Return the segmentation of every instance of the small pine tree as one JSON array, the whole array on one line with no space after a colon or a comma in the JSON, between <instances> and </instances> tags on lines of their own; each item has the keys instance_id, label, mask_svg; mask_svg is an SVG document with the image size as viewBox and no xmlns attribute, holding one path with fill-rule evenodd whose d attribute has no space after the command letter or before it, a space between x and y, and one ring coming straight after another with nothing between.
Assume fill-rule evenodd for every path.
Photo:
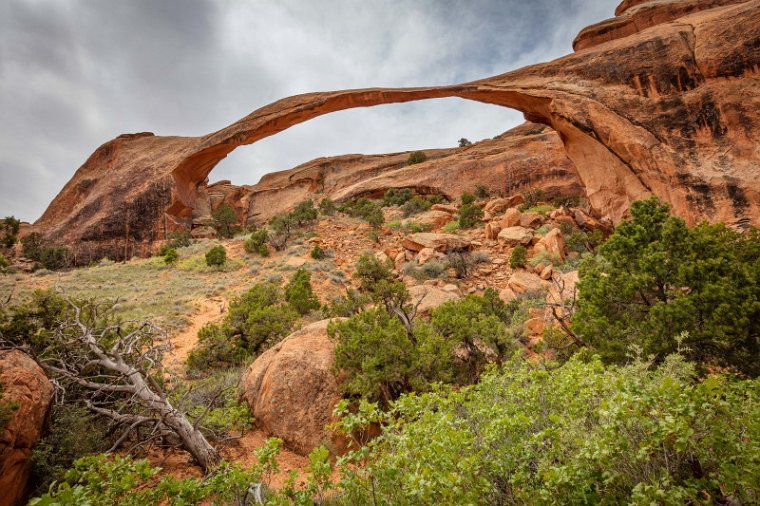
<instances>
[{"instance_id":1,"label":"small pine tree","mask_svg":"<svg viewBox=\"0 0 760 506\"><path fill-rule=\"evenodd\" d=\"M459 147L464 147L472 145L472 142L465 138L461 138L458 142Z\"/></svg>"},{"instance_id":2,"label":"small pine tree","mask_svg":"<svg viewBox=\"0 0 760 506\"><path fill-rule=\"evenodd\" d=\"M309 272L302 268L296 271L285 289L285 299L299 314L303 315L311 311L320 307L320 303L313 291L310 281L311 277Z\"/></svg>"},{"instance_id":3,"label":"small pine tree","mask_svg":"<svg viewBox=\"0 0 760 506\"><path fill-rule=\"evenodd\" d=\"M322 215L326 216L330 216L334 215L337 209L336 205L332 200L328 198L323 198L319 205L319 211Z\"/></svg>"}]
</instances>

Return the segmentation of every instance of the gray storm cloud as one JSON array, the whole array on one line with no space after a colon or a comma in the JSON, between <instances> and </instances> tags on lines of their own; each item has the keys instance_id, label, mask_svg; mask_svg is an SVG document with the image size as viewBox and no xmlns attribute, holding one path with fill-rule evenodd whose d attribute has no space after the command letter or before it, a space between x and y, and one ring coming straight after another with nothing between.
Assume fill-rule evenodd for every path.
<instances>
[{"instance_id":1,"label":"gray storm cloud","mask_svg":"<svg viewBox=\"0 0 760 506\"><path fill-rule=\"evenodd\" d=\"M12 214L29 221L35 220L84 160L102 143L124 132L152 131L159 135L198 135L214 131L270 102L297 93L372 86L407 86L448 84L486 77L570 53L572 39L582 27L611 16L618 0L362 1L128 0L6 0L0 3L0 216ZM496 135L522 121L521 114L508 109L454 99L344 111L316 119L232 153L212 174L212 179L231 179L237 183L254 183L266 172L288 168L316 157L352 153L375 153L455 145L460 136L475 140Z\"/></svg>"}]
</instances>

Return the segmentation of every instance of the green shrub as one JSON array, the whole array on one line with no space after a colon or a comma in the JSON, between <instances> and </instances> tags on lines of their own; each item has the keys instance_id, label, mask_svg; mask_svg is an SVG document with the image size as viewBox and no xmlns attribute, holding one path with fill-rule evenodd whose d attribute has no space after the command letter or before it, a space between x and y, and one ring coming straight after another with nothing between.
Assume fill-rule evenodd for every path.
<instances>
[{"instance_id":1,"label":"green shrub","mask_svg":"<svg viewBox=\"0 0 760 506\"><path fill-rule=\"evenodd\" d=\"M326 258L326 252L321 248L319 244L314 244L314 245L310 253L310 255L313 259L317 260L321 260L325 258Z\"/></svg>"},{"instance_id":2,"label":"green shrub","mask_svg":"<svg viewBox=\"0 0 760 506\"><path fill-rule=\"evenodd\" d=\"M484 215L483 210L477 205L467 203L469 204L463 204L459 209L459 216L458 223L461 228L472 228L480 223Z\"/></svg>"},{"instance_id":3,"label":"green shrub","mask_svg":"<svg viewBox=\"0 0 760 506\"><path fill-rule=\"evenodd\" d=\"M320 202L319 207L319 211L322 215L326 216L330 216L334 215L337 209L336 205L331 199L327 198L323 198Z\"/></svg>"},{"instance_id":4,"label":"green shrub","mask_svg":"<svg viewBox=\"0 0 760 506\"><path fill-rule=\"evenodd\" d=\"M326 317L349 317L362 311L372 301L367 294L363 294L351 288L346 288L346 296L339 296L330 301L323 310Z\"/></svg>"},{"instance_id":5,"label":"green shrub","mask_svg":"<svg viewBox=\"0 0 760 506\"><path fill-rule=\"evenodd\" d=\"M389 188L383 196L383 202L385 206L400 206L404 204L412 198L412 190L408 188Z\"/></svg>"},{"instance_id":6,"label":"green shrub","mask_svg":"<svg viewBox=\"0 0 760 506\"><path fill-rule=\"evenodd\" d=\"M468 205L473 204L477 200L476 199L475 195L468 193L463 193L460 198L462 206L463 205Z\"/></svg>"},{"instance_id":7,"label":"green shrub","mask_svg":"<svg viewBox=\"0 0 760 506\"><path fill-rule=\"evenodd\" d=\"M365 198L361 198L354 201L349 202L341 206L341 211L352 217L364 219L366 221L374 228L379 228L384 222L384 217L381 206L370 200Z\"/></svg>"},{"instance_id":8,"label":"green shrub","mask_svg":"<svg viewBox=\"0 0 760 506\"><path fill-rule=\"evenodd\" d=\"M458 145L460 148L472 145L472 142L465 138L460 138L459 142L458 140Z\"/></svg>"},{"instance_id":9,"label":"green shrub","mask_svg":"<svg viewBox=\"0 0 760 506\"><path fill-rule=\"evenodd\" d=\"M23 256L34 261L40 261L42 250L47 246L47 242L42 234L34 232L21 239Z\"/></svg>"},{"instance_id":10,"label":"green shrub","mask_svg":"<svg viewBox=\"0 0 760 506\"><path fill-rule=\"evenodd\" d=\"M41 251L38 260L44 268L53 271L72 267L73 259L69 248L61 246L52 246L48 247L44 247Z\"/></svg>"},{"instance_id":11,"label":"green shrub","mask_svg":"<svg viewBox=\"0 0 760 506\"><path fill-rule=\"evenodd\" d=\"M264 257L269 256L269 250L267 246L267 242L269 239L268 229L262 228L252 232L249 238L244 243L244 250L248 253L256 253Z\"/></svg>"},{"instance_id":12,"label":"green shrub","mask_svg":"<svg viewBox=\"0 0 760 506\"><path fill-rule=\"evenodd\" d=\"M168 248L163 255L164 261L167 265L172 265L176 263L179 258L179 255L176 249L172 248Z\"/></svg>"},{"instance_id":13,"label":"green shrub","mask_svg":"<svg viewBox=\"0 0 760 506\"><path fill-rule=\"evenodd\" d=\"M541 214L545 216L554 209L554 206L550 204L538 204L528 208L522 209L522 212L529 213L536 213Z\"/></svg>"},{"instance_id":14,"label":"green shrub","mask_svg":"<svg viewBox=\"0 0 760 506\"><path fill-rule=\"evenodd\" d=\"M5 272L5 271L10 265L10 263L2 253L0 253L0 272Z\"/></svg>"},{"instance_id":15,"label":"green shrub","mask_svg":"<svg viewBox=\"0 0 760 506\"><path fill-rule=\"evenodd\" d=\"M431 201L419 196L415 196L407 201L402 207L402 211L405 217L407 217L429 210L432 205Z\"/></svg>"},{"instance_id":16,"label":"green shrub","mask_svg":"<svg viewBox=\"0 0 760 506\"><path fill-rule=\"evenodd\" d=\"M691 229L679 218L669 216L669 207L653 199L633 203L631 210L632 219L621 223L613 235L598 248L598 255L583 262L580 271L578 309L573 319L573 329L597 350L605 360L624 362L631 346L636 347L659 360L678 349L678 336L684 335L685 356L704 367L713 366L730 367L750 376L760 375L760 364L757 360L760 336L760 234L756 228L744 234L733 231L724 225L701 224Z\"/></svg>"},{"instance_id":17,"label":"green shrub","mask_svg":"<svg viewBox=\"0 0 760 506\"><path fill-rule=\"evenodd\" d=\"M51 409L49 429L31 451L30 458L32 465L32 473L30 479L30 488L36 493L41 493L47 490L53 482L59 482L63 480L67 470L71 467L75 460L85 456L105 452L113 444L108 435L108 423L84 407L73 404L56 405Z\"/></svg>"},{"instance_id":18,"label":"green shrub","mask_svg":"<svg viewBox=\"0 0 760 506\"><path fill-rule=\"evenodd\" d=\"M227 261L226 250L221 244L217 246L213 247L207 252L205 256L206 264L210 267L219 267L224 265Z\"/></svg>"},{"instance_id":19,"label":"green shrub","mask_svg":"<svg viewBox=\"0 0 760 506\"><path fill-rule=\"evenodd\" d=\"M434 393L401 397L387 416L365 405L360 417L382 426L382 435L346 460L361 462L361 472L347 474L340 487L347 504L706 504L719 503L756 504L760 499L760 420L760 381L740 381L719 374L698 382L687 364L674 356L652 371L640 362L624 367L605 367L598 358L574 357L560 368L543 368L517 358L486 374L475 387L460 390L444 389ZM367 425L342 404L345 428L354 431Z\"/></svg>"},{"instance_id":20,"label":"green shrub","mask_svg":"<svg viewBox=\"0 0 760 506\"><path fill-rule=\"evenodd\" d=\"M190 370L201 373L214 369L243 364L247 360L256 356L278 342L290 333L298 316L291 306L284 301L279 289L276 285L269 283L258 283L240 297L232 299L226 316L220 324L207 324L198 333L198 346L189 355L187 363Z\"/></svg>"},{"instance_id":21,"label":"green shrub","mask_svg":"<svg viewBox=\"0 0 760 506\"><path fill-rule=\"evenodd\" d=\"M6 216L0 223L0 248L6 248L8 249L14 246L17 241L18 234L20 229L20 221L13 216Z\"/></svg>"},{"instance_id":22,"label":"green shrub","mask_svg":"<svg viewBox=\"0 0 760 506\"><path fill-rule=\"evenodd\" d=\"M524 212L532 207L539 205L543 201L545 200L545 194L544 190L540 188L535 189L526 191L522 195L525 201L517 208L522 212Z\"/></svg>"},{"instance_id":23,"label":"green shrub","mask_svg":"<svg viewBox=\"0 0 760 506\"><path fill-rule=\"evenodd\" d=\"M410 154L407 161L407 165L412 165L424 162L428 159L426 154L421 151L416 151L411 153Z\"/></svg>"},{"instance_id":24,"label":"green shrub","mask_svg":"<svg viewBox=\"0 0 760 506\"><path fill-rule=\"evenodd\" d=\"M291 235L292 231L296 224L290 214L282 214L272 217L269 222L269 225L271 232L268 236L269 243L278 251L284 248Z\"/></svg>"},{"instance_id":25,"label":"green shrub","mask_svg":"<svg viewBox=\"0 0 760 506\"><path fill-rule=\"evenodd\" d=\"M214 227L217 231L218 235L223 238L232 238L238 229L238 218L233 208L228 203L222 203L216 210L212 212L212 217L214 220Z\"/></svg>"},{"instance_id":26,"label":"green shrub","mask_svg":"<svg viewBox=\"0 0 760 506\"><path fill-rule=\"evenodd\" d=\"M355 277L360 281L361 289L368 292L373 290L376 285L382 281L393 281L393 276L390 271L393 269L393 263L389 260L386 262L381 262L372 252L364 252L357 261Z\"/></svg>"},{"instance_id":27,"label":"green shrub","mask_svg":"<svg viewBox=\"0 0 760 506\"><path fill-rule=\"evenodd\" d=\"M481 184L477 184L475 188L474 195L479 199L485 199L489 197L490 193L488 189L485 185Z\"/></svg>"},{"instance_id":28,"label":"green shrub","mask_svg":"<svg viewBox=\"0 0 760 506\"><path fill-rule=\"evenodd\" d=\"M460 224L458 220L454 220L447 223L442 227L442 231L446 233L453 234L457 232L460 228Z\"/></svg>"},{"instance_id":29,"label":"green shrub","mask_svg":"<svg viewBox=\"0 0 760 506\"><path fill-rule=\"evenodd\" d=\"M581 204L583 199L578 196L571 196L563 197L555 197L552 202L553 206L557 208L565 206L569 208L574 207L579 207Z\"/></svg>"},{"instance_id":30,"label":"green shrub","mask_svg":"<svg viewBox=\"0 0 760 506\"><path fill-rule=\"evenodd\" d=\"M527 262L527 249L521 244L519 244L513 248L510 254L509 263L510 267L514 269L519 268L524 268Z\"/></svg>"},{"instance_id":31,"label":"green shrub","mask_svg":"<svg viewBox=\"0 0 760 506\"><path fill-rule=\"evenodd\" d=\"M295 273L285 288L285 299L299 314L304 315L311 311L320 307L319 301L314 293L313 289L310 282L311 276L307 270L300 268Z\"/></svg>"},{"instance_id":32,"label":"green shrub","mask_svg":"<svg viewBox=\"0 0 760 506\"><path fill-rule=\"evenodd\" d=\"M308 199L299 203L290 214L291 218L297 225L302 226L316 220L318 212L314 205L312 199Z\"/></svg>"}]
</instances>

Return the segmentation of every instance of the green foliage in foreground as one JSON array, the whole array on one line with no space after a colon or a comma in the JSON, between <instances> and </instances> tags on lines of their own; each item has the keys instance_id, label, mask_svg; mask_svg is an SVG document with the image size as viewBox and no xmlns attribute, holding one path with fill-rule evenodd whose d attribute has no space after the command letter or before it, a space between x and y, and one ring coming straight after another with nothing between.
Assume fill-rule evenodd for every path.
<instances>
[{"instance_id":1,"label":"green foliage in foreground","mask_svg":"<svg viewBox=\"0 0 760 506\"><path fill-rule=\"evenodd\" d=\"M187 363L191 371L202 372L211 369L241 364L264 351L289 334L298 316L292 307L284 301L278 286L268 283L255 284L248 292L231 301L228 313L220 324L207 324L198 332L199 344L189 355Z\"/></svg>"},{"instance_id":2,"label":"green foliage in foreground","mask_svg":"<svg viewBox=\"0 0 760 506\"><path fill-rule=\"evenodd\" d=\"M604 366L596 356L585 361L577 355L555 371L517 358L483 376L476 386L457 391L446 388L430 394L402 396L385 415L364 402L354 415L342 404L344 429L353 434L371 421L385 423L382 435L343 461L365 464L359 467L344 466L343 495L344 504L388 504L399 505L436 504L464 505L469 504L757 504L760 497L760 380L740 381L719 374L697 382L692 367L677 356L668 357L657 370L639 362L626 367Z\"/></svg>"},{"instance_id":3,"label":"green foliage in foreground","mask_svg":"<svg viewBox=\"0 0 760 506\"><path fill-rule=\"evenodd\" d=\"M0 248L12 248L17 241L17 237L20 229L20 221L13 216L8 216L1 220L0 221Z\"/></svg>"},{"instance_id":4,"label":"green foliage in foreground","mask_svg":"<svg viewBox=\"0 0 760 506\"><path fill-rule=\"evenodd\" d=\"M283 442L278 439L268 439L266 445L256 451L257 462L248 469L233 463L223 462L208 475L202 478L193 477L180 479L169 476L159 477L160 468L151 466L146 460L134 460L129 457L98 455L80 459L66 474L64 481L52 487L49 493L30 500L30 506L133 506L156 505L184 506L198 504L231 505L260 504L259 499L274 505L306 505L323 504L327 491L331 488L330 477L332 471L327 450L322 447L315 449L310 456L310 463L307 467L308 480L304 487L296 489L295 476L291 476L280 490L275 491L269 488L269 481L279 468L276 458Z\"/></svg>"},{"instance_id":5,"label":"green foliage in foreground","mask_svg":"<svg viewBox=\"0 0 760 506\"><path fill-rule=\"evenodd\" d=\"M347 395L377 401L386 407L405 392L428 390L435 382L466 384L476 381L488 362L500 359L514 352L515 336L507 325L519 307L519 301L509 305L503 303L491 289L483 297L471 295L460 300L447 302L432 311L429 323L417 318L409 329L391 308L400 306L391 304L367 310L355 309L359 312L346 320L332 322L328 327L328 335L336 341L335 367L344 377L341 387ZM378 283L371 297L396 297L405 304L407 292L398 293L396 285L383 280Z\"/></svg>"},{"instance_id":6,"label":"green foliage in foreground","mask_svg":"<svg viewBox=\"0 0 760 506\"><path fill-rule=\"evenodd\" d=\"M516 245L510 253L509 264L512 269L518 268L525 267L527 260L527 249L521 244Z\"/></svg>"},{"instance_id":7,"label":"green foliage in foreground","mask_svg":"<svg viewBox=\"0 0 760 506\"><path fill-rule=\"evenodd\" d=\"M411 165L424 162L428 159L426 154L422 151L413 151L409 156L407 161L408 165Z\"/></svg>"},{"instance_id":8,"label":"green foliage in foreground","mask_svg":"<svg viewBox=\"0 0 760 506\"><path fill-rule=\"evenodd\" d=\"M760 233L756 229L743 234L731 230L724 225L703 223L691 229L679 218L669 216L669 208L653 199L633 203L632 219L620 224L614 234L597 249L598 255L587 260L580 266L579 307L573 319L573 328L607 360L624 362L631 345L661 359L676 350L678 334L686 333L685 356L699 364L732 367L753 377L760 374L760 267Z\"/></svg>"},{"instance_id":9,"label":"green foliage in foreground","mask_svg":"<svg viewBox=\"0 0 760 506\"><path fill-rule=\"evenodd\" d=\"M269 240L269 235L267 229L262 228L252 232L249 238L244 241L244 250L248 253L256 253L263 257L269 256L269 250L266 242Z\"/></svg>"}]
</instances>

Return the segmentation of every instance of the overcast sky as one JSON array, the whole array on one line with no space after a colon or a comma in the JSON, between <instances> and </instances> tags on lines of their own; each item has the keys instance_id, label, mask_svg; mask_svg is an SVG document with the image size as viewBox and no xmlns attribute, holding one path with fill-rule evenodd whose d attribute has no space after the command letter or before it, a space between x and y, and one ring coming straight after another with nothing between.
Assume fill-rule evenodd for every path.
<instances>
[{"instance_id":1,"label":"overcast sky","mask_svg":"<svg viewBox=\"0 0 760 506\"><path fill-rule=\"evenodd\" d=\"M159 135L200 135L217 130L272 101L303 92L379 86L396 87L452 84L499 74L518 67L549 60L571 52L571 41L581 28L611 16L619 0L398 0L394 1L328 0L0 0L0 216L11 214L31 222L36 219L75 171L98 146L124 132L152 131ZM476 140L496 135L523 121L521 114L508 109L457 99L438 100L351 110L320 117L249 146L238 148L211 173L211 180L229 179L238 184L257 182L264 173L288 168L317 157L350 153L380 153L412 149L454 146L460 137Z\"/></svg>"}]
</instances>

